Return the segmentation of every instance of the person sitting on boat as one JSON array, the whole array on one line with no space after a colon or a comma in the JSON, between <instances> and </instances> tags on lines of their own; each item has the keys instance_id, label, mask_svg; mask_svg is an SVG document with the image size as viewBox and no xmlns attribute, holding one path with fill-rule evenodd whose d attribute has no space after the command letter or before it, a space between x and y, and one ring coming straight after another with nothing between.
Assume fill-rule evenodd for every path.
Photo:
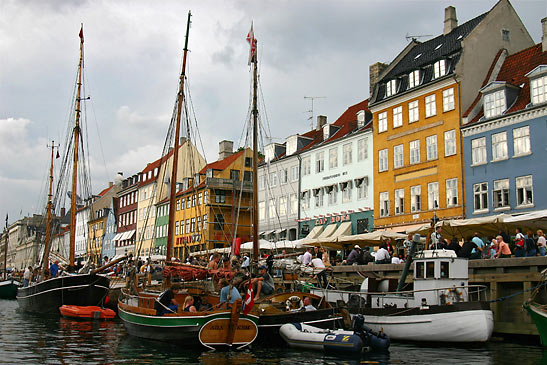
<instances>
[{"instance_id":1,"label":"person sitting on boat","mask_svg":"<svg viewBox=\"0 0 547 365\"><path fill-rule=\"evenodd\" d=\"M28 287L29 283L31 282L32 272L32 266L29 266L25 271L23 277L23 285L24 287Z\"/></svg>"},{"instance_id":2,"label":"person sitting on boat","mask_svg":"<svg viewBox=\"0 0 547 365\"><path fill-rule=\"evenodd\" d=\"M376 253L375 259L375 263L378 264L387 264L391 263L391 258L387 249L387 245L385 243L380 246L380 247Z\"/></svg>"},{"instance_id":3,"label":"person sitting on boat","mask_svg":"<svg viewBox=\"0 0 547 365\"><path fill-rule=\"evenodd\" d=\"M243 263L242 261L241 267L244 271L248 271L250 263L250 258L245 254L243 258Z\"/></svg>"},{"instance_id":4,"label":"person sitting on boat","mask_svg":"<svg viewBox=\"0 0 547 365\"><path fill-rule=\"evenodd\" d=\"M312 253L311 255L312 248L308 248L304 254L303 253L302 260L302 264L306 266L309 266L311 262L312 258Z\"/></svg>"},{"instance_id":5,"label":"person sitting on boat","mask_svg":"<svg viewBox=\"0 0 547 365\"><path fill-rule=\"evenodd\" d=\"M304 308L303 306L304 311L313 311L317 310L312 304L310 298L306 296L307 297L304 297L303 302Z\"/></svg>"},{"instance_id":6,"label":"person sitting on boat","mask_svg":"<svg viewBox=\"0 0 547 365\"><path fill-rule=\"evenodd\" d=\"M268 274L266 266L263 265L259 267L259 276L250 280L253 286L253 290L256 294L255 293L255 298L259 298L260 294L263 293L267 295L273 294L275 287L275 285L272 277Z\"/></svg>"},{"instance_id":7,"label":"person sitting on boat","mask_svg":"<svg viewBox=\"0 0 547 365\"><path fill-rule=\"evenodd\" d=\"M224 278L220 280L220 284L222 288L220 292L220 307L224 309L228 308L227 304L231 304L238 299L241 299L241 296L238 290L236 285L234 285L233 281L229 281Z\"/></svg>"},{"instance_id":8,"label":"person sitting on boat","mask_svg":"<svg viewBox=\"0 0 547 365\"><path fill-rule=\"evenodd\" d=\"M51 278L55 278L58 276L59 268L59 261L57 260L56 259L54 263L50 265L49 271L50 271Z\"/></svg>"},{"instance_id":9,"label":"person sitting on boat","mask_svg":"<svg viewBox=\"0 0 547 365\"><path fill-rule=\"evenodd\" d=\"M185 312L195 312L197 311L195 306L194 305L194 298L190 295L188 295L185 299L183 306Z\"/></svg>"},{"instance_id":10,"label":"person sitting on boat","mask_svg":"<svg viewBox=\"0 0 547 365\"><path fill-rule=\"evenodd\" d=\"M463 244L458 254L458 257L468 258L468 260L471 256L471 253L474 248L477 249L478 247L476 243L472 241L472 237L468 237L466 241Z\"/></svg>"},{"instance_id":11,"label":"person sitting on boat","mask_svg":"<svg viewBox=\"0 0 547 365\"><path fill-rule=\"evenodd\" d=\"M158 315L162 315L168 313L176 313L178 309L178 303L175 298L178 293L180 289L180 284L173 284L170 288L164 291L158 298L154 304L156 310Z\"/></svg>"},{"instance_id":12,"label":"person sitting on boat","mask_svg":"<svg viewBox=\"0 0 547 365\"><path fill-rule=\"evenodd\" d=\"M496 239L498 243L498 248L497 253L495 257L498 258L507 258L511 257L511 251L508 244L506 243L501 235L497 235Z\"/></svg>"},{"instance_id":13,"label":"person sitting on boat","mask_svg":"<svg viewBox=\"0 0 547 365\"><path fill-rule=\"evenodd\" d=\"M212 269L214 270L218 269L218 265L220 260L220 255L217 253L215 253L210 261L207 266L208 269Z\"/></svg>"},{"instance_id":14,"label":"person sitting on boat","mask_svg":"<svg viewBox=\"0 0 547 365\"><path fill-rule=\"evenodd\" d=\"M343 264L352 265L357 263L359 255L360 255L361 249L359 245L355 245L353 249L348 256L346 260L343 261Z\"/></svg>"},{"instance_id":15,"label":"person sitting on boat","mask_svg":"<svg viewBox=\"0 0 547 365\"><path fill-rule=\"evenodd\" d=\"M374 262L374 258L371 254L368 247L365 248L361 250L357 259L357 264L360 265L366 265L371 262Z\"/></svg>"}]
</instances>

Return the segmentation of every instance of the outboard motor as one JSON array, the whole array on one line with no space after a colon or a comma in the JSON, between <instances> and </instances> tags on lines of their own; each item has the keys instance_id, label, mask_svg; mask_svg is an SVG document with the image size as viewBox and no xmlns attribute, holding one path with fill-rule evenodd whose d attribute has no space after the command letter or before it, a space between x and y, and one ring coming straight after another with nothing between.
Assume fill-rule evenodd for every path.
<instances>
[{"instance_id":1,"label":"outboard motor","mask_svg":"<svg viewBox=\"0 0 547 365\"><path fill-rule=\"evenodd\" d=\"M369 346L371 350L378 351L385 351L389 348L390 344L390 340L388 336L382 332L380 333L375 333L368 327L364 323L364 316L359 314L355 315L352 321L352 327L354 332L361 337L364 345Z\"/></svg>"}]
</instances>

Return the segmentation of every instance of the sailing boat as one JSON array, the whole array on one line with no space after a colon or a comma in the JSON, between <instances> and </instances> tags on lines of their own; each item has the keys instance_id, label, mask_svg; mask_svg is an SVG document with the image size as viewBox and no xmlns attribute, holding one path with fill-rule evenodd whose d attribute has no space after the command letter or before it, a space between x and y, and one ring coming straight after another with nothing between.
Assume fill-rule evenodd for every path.
<instances>
[{"instance_id":1,"label":"sailing boat","mask_svg":"<svg viewBox=\"0 0 547 365\"><path fill-rule=\"evenodd\" d=\"M8 219L6 215L5 245L4 250L4 280L0 282L0 299L16 299L17 289L21 284L13 278L8 279L7 272L7 260L9 237Z\"/></svg>"},{"instance_id":2,"label":"sailing boat","mask_svg":"<svg viewBox=\"0 0 547 365\"><path fill-rule=\"evenodd\" d=\"M79 145L81 137L80 128L81 98L83 62L83 50L84 40L82 27L79 34L80 42L80 55L79 59L75 109L75 123L72 132L73 159L72 164L72 183L70 227L70 265L67 269L68 273L31 284L26 287L19 287L17 294L17 300L20 308L25 311L39 313L58 312L62 305L92 306L100 305L107 296L109 289L109 278L98 274L99 269L87 274L74 274L75 242L77 200L78 160ZM51 148L50 176L47 209L46 232L43 255L39 272L46 276L51 240L51 226L53 205L52 198L54 144Z\"/></svg>"},{"instance_id":3,"label":"sailing boat","mask_svg":"<svg viewBox=\"0 0 547 365\"><path fill-rule=\"evenodd\" d=\"M188 345L199 343L208 348L214 348L218 346L224 346L241 348L253 342L257 336L257 315L241 314L241 300L235 302L231 309L222 309L218 308L219 298L211 295L204 290L185 290L175 294L174 299L179 303L184 303L186 299L190 295L212 306L212 310L192 312L173 310L163 315L158 315L156 308L159 301L158 293L139 292L136 287L131 290L123 290L118 302L119 315L130 335L142 338L164 341L175 341L179 344ZM176 265L168 261L172 257L174 237L176 189L181 117L184 98L184 85L191 12L188 16L182 70L180 78L175 121L175 130L170 190L169 218L166 253L167 262L164 273ZM170 280L166 279L166 286L170 286Z\"/></svg>"},{"instance_id":4,"label":"sailing boat","mask_svg":"<svg viewBox=\"0 0 547 365\"><path fill-rule=\"evenodd\" d=\"M537 328L540 338L541 343L545 348L547 345L547 310L546 291L545 287L547 284L547 269L541 272L542 280L536 287L530 298L523 303L523 306L527 311Z\"/></svg>"}]
</instances>

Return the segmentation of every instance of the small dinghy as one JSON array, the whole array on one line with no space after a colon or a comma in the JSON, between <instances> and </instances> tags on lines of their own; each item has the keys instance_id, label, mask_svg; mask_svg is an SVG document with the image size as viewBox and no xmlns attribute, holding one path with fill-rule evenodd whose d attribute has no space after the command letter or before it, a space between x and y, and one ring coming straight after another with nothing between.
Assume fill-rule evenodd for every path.
<instances>
[{"instance_id":1,"label":"small dinghy","mask_svg":"<svg viewBox=\"0 0 547 365\"><path fill-rule=\"evenodd\" d=\"M103 308L96 306L80 306L68 305L64 305L59 308L60 312L64 317L80 319L102 319L106 320L115 318L116 314L113 310L107 308Z\"/></svg>"},{"instance_id":2,"label":"small dinghy","mask_svg":"<svg viewBox=\"0 0 547 365\"><path fill-rule=\"evenodd\" d=\"M364 349L369 349L375 351L384 351L389 348L390 342L388 336L382 333L378 334L374 333L364 325L364 320L363 316L355 316L353 322L353 331L343 330L334 330L322 329L301 323L289 323L282 325L279 331L283 339L287 342L290 347L324 351L329 352L360 353Z\"/></svg>"}]
</instances>

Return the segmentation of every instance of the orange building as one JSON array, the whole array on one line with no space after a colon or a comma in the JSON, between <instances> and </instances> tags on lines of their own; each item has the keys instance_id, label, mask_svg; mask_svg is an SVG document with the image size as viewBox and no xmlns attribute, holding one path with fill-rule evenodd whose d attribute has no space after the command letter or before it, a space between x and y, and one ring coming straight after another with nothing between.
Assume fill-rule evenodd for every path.
<instances>
[{"instance_id":1,"label":"orange building","mask_svg":"<svg viewBox=\"0 0 547 365\"><path fill-rule=\"evenodd\" d=\"M240 237L243 242L251 240L252 184L252 150L247 148L232 154L233 143L228 141L220 142L221 150L218 161L208 164L194 177L185 179L176 197L174 256L182 259L194 252L230 246L235 237Z\"/></svg>"}]
</instances>

